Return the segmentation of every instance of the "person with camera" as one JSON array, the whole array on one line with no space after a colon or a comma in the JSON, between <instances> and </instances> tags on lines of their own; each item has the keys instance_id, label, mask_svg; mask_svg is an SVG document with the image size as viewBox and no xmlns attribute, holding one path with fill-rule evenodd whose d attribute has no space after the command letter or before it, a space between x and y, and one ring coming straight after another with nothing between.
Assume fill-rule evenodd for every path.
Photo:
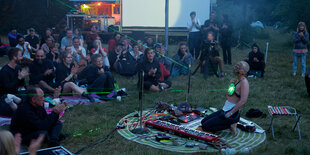
<instances>
[{"instance_id":1,"label":"person with camera","mask_svg":"<svg viewBox=\"0 0 310 155\"><path fill-rule=\"evenodd\" d=\"M306 56L308 51L307 46L308 41L309 43L309 33L307 32L306 25L304 22L300 22L298 23L297 32L295 32L293 40L294 44L293 53L293 76L296 76L297 68L298 58L301 58L302 72L302 77L305 77L306 69Z\"/></svg>"},{"instance_id":2,"label":"person with camera","mask_svg":"<svg viewBox=\"0 0 310 155\"><path fill-rule=\"evenodd\" d=\"M237 79L232 79L230 82L228 90L226 95L227 99L222 109L219 110L204 118L201 122L202 126L201 127L203 131L212 132L220 131L226 129L231 128L233 136L237 136L237 132L236 128L240 118L240 111L242 107L246 104L248 98L249 90L249 83L246 77L247 73L249 70L249 65L244 61L239 61L234 67L233 71L234 73L237 77Z\"/></svg>"},{"instance_id":3,"label":"person with camera","mask_svg":"<svg viewBox=\"0 0 310 155\"><path fill-rule=\"evenodd\" d=\"M201 24L199 19L197 18L196 17L196 12L194 11L190 13L190 19L187 23L187 28L189 32L189 36L188 40L189 50L191 54L194 58L195 55L195 59L198 59L198 57L200 54L201 35L200 32ZM195 50L195 54L194 52Z\"/></svg>"},{"instance_id":4,"label":"person with camera","mask_svg":"<svg viewBox=\"0 0 310 155\"><path fill-rule=\"evenodd\" d=\"M209 65L211 65L211 67L214 73L217 75L217 67L214 63L218 63L220 67L220 77L224 77L224 64L223 60L219 55L219 48L218 43L214 40L214 36L213 32L209 32L207 35L207 40L204 40L202 48L202 54L200 58L201 63L203 63L200 65L204 66L202 70L203 70L204 76L206 78L208 77L209 69Z\"/></svg>"}]
</instances>

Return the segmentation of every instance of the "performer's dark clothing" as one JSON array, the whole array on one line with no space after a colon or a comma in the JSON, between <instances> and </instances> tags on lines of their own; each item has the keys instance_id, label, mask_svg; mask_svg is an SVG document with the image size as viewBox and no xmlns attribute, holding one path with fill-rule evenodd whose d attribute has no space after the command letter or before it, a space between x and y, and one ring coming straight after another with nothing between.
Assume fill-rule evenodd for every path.
<instances>
[{"instance_id":1,"label":"performer's dark clothing","mask_svg":"<svg viewBox=\"0 0 310 155\"><path fill-rule=\"evenodd\" d=\"M240 116L239 111L235 113L231 116L228 118L225 117L225 113L223 110L219 110L219 111L213 113L205 118L201 121L202 127L202 128L204 131L213 132L224 130L230 128L230 125L238 122L240 118Z\"/></svg>"}]
</instances>

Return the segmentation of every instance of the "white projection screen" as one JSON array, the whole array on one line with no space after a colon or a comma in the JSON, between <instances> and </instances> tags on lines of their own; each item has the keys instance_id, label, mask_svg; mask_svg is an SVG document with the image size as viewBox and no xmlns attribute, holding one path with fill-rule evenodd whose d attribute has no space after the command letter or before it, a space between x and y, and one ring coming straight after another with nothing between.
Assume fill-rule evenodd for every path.
<instances>
[{"instance_id":1,"label":"white projection screen","mask_svg":"<svg viewBox=\"0 0 310 155\"><path fill-rule=\"evenodd\" d=\"M122 0L122 26L125 27L165 27L165 0ZM210 7L210 0L169 0L169 27L186 27L186 24L190 17L190 12L195 11L197 15L197 18L199 18L202 25L206 19L209 19Z\"/></svg>"}]
</instances>

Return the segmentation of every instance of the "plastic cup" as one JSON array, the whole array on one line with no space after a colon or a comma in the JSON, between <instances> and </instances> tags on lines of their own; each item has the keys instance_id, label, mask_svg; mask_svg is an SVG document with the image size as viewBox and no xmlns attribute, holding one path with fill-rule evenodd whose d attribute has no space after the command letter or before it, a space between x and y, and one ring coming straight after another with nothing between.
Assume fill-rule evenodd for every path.
<instances>
[{"instance_id":1,"label":"plastic cup","mask_svg":"<svg viewBox=\"0 0 310 155\"><path fill-rule=\"evenodd\" d=\"M117 96L117 101L121 102L121 96Z\"/></svg>"},{"instance_id":2,"label":"plastic cup","mask_svg":"<svg viewBox=\"0 0 310 155\"><path fill-rule=\"evenodd\" d=\"M44 102L44 108L47 109L49 108L49 102Z\"/></svg>"}]
</instances>

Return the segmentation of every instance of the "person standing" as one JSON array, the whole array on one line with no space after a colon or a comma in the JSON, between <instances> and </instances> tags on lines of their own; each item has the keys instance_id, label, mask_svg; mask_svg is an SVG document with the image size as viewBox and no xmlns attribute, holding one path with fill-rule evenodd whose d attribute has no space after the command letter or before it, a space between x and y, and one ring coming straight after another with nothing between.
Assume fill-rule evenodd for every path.
<instances>
[{"instance_id":1,"label":"person standing","mask_svg":"<svg viewBox=\"0 0 310 155\"><path fill-rule=\"evenodd\" d=\"M222 48L223 54L224 65L228 63L229 65L233 64L231 62L231 51L232 37L232 33L233 27L232 29L232 24L229 19L227 14L224 14L223 17L223 24L220 30L220 44Z\"/></svg>"},{"instance_id":2,"label":"person standing","mask_svg":"<svg viewBox=\"0 0 310 155\"><path fill-rule=\"evenodd\" d=\"M294 42L293 55L293 76L296 76L297 69L298 57L302 58L301 59L302 71L302 77L305 77L306 67L306 56L308 51L307 46L308 41L309 43L309 33L307 32L306 25L304 22L299 22L298 25L297 30L298 31L294 33L293 42Z\"/></svg>"},{"instance_id":3,"label":"person standing","mask_svg":"<svg viewBox=\"0 0 310 155\"><path fill-rule=\"evenodd\" d=\"M203 32L203 40L206 40L207 38L207 34L211 31L214 35L215 40L218 41L218 39L219 25L216 19L216 14L215 12L211 12L210 17L210 19L205 21L205 22L202 28Z\"/></svg>"},{"instance_id":4,"label":"person standing","mask_svg":"<svg viewBox=\"0 0 310 155\"><path fill-rule=\"evenodd\" d=\"M195 13L194 11L190 13L190 19L187 23L187 28L189 32L189 36L188 41L189 49L192 56L196 58L197 60L200 53L201 34L200 32L201 24L199 19L197 18L196 17L196 11Z\"/></svg>"}]
</instances>

